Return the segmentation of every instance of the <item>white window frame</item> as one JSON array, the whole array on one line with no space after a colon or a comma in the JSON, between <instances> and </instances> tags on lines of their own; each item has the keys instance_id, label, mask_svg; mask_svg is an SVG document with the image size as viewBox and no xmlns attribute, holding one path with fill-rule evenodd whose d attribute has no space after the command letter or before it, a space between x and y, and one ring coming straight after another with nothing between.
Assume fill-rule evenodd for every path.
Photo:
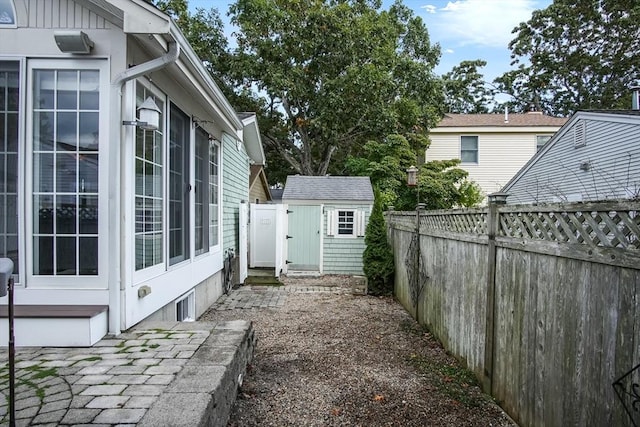
<instances>
[{"instance_id":1,"label":"white window frame","mask_svg":"<svg viewBox=\"0 0 640 427\"><path fill-rule=\"evenodd\" d=\"M192 288L192 290L183 295L175 300L175 305L176 321L181 322L193 322L196 320L195 305L195 292ZM181 311L181 307L186 306L187 315L183 319L180 318Z\"/></svg>"},{"instance_id":2,"label":"white window frame","mask_svg":"<svg viewBox=\"0 0 640 427\"><path fill-rule=\"evenodd\" d=\"M462 164L479 164L479 136L477 135L461 135L460 140L460 159ZM466 161L464 160L462 155L463 151L467 151L469 152L472 150L464 150L463 147L463 138L475 138L476 145L475 152L475 157L476 157L475 161Z\"/></svg>"},{"instance_id":3,"label":"white window frame","mask_svg":"<svg viewBox=\"0 0 640 427\"><path fill-rule=\"evenodd\" d=\"M25 138L25 124L27 113L26 107L27 87L27 78L26 61L24 57L6 56L0 56L0 61L18 63L19 77L19 86L20 90L18 103L18 147L17 184L18 188L17 201L17 209L18 221L17 225L18 245L18 253L19 271L14 265L14 282L15 286L24 287L26 279L26 249L25 228L26 224L25 217L26 182L25 179L24 160L26 155Z\"/></svg>"},{"instance_id":4,"label":"white window frame","mask_svg":"<svg viewBox=\"0 0 640 427\"><path fill-rule=\"evenodd\" d=\"M135 191L135 128L131 126L131 131L134 132L131 148L126 157L130 163L131 182L134 189L128 201L130 204L129 212L132 219L130 235L131 243L130 242L132 256L130 260L130 266L133 273L133 284L142 282L164 274L168 270L167 209L166 202L168 193L166 173L167 163L167 155L166 150L167 142L167 133L169 124L167 107L169 101L164 93L154 85L139 80L138 79L132 87L132 95L133 111L131 117L135 117L135 108L137 85L142 85L145 89L163 102L162 118L163 122L162 152L163 164L163 174L162 179L163 187L162 196L163 200L162 207L163 251L163 261L157 264L140 270L136 270L135 249L136 251L135 234L135 200L136 196Z\"/></svg>"},{"instance_id":5,"label":"white window frame","mask_svg":"<svg viewBox=\"0 0 640 427\"><path fill-rule=\"evenodd\" d=\"M113 237L109 235L108 222L108 195L109 191L108 172L109 167L108 163L109 119L109 62L104 59L48 59L28 59L25 76L26 82L26 104L25 113L26 119L25 158L24 185L25 201L25 250L23 260L24 274L27 286L33 288L90 289L108 289L108 240ZM98 210L99 214L98 225L98 276L78 275L50 276L33 274L34 261L33 256L33 144L33 74L35 69L40 70L98 70L100 74L99 126L100 132L99 142L98 197Z\"/></svg>"},{"instance_id":6,"label":"white window frame","mask_svg":"<svg viewBox=\"0 0 640 427\"><path fill-rule=\"evenodd\" d=\"M8 5L10 10L9 12L12 13L13 22L11 23L6 23L0 22L0 28L17 28L17 19L18 21L14 0L0 0L0 6L7 5Z\"/></svg>"},{"instance_id":7,"label":"white window frame","mask_svg":"<svg viewBox=\"0 0 640 427\"><path fill-rule=\"evenodd\" d=\"M336 238L344 238L351 239L364 236L365 232L365 212L361 210L353 208L336 208L327 211L327 235ZM351 234L339 234L339 220L341 212L353 212L353 226Z\"/></svg>"},{"instance_id":8,"label":"white window frame","mask_svg":"<svg viewBox=\"0 0 640 427\"><path fill-rule=\"evenodd\" d=\"M217 166L218 170L217 177L217 237L215 245L210 242L209 253L220 251L223 237L222 232L222 222L223 218L222 201L222 152L222 147L221 142L214 138L210 138L210 151L213 146L217 151Z\"/></svg>"}]
</instances>

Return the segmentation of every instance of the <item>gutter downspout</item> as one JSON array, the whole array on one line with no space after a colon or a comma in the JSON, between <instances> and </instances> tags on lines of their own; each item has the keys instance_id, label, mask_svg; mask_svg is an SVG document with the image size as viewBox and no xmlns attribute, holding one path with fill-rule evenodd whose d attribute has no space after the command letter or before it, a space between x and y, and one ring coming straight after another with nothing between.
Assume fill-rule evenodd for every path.
<instances>
[{"instance_id":1,"label":"gutter downspout","mask_svg":"<svg viewBox=\"0 0 640 427\"><path fill-rule=\"evenodd\" d=\"M123 139L122 116L122 89L125 83L150 72L163 68L178 60L180 53L180 46L174 41L168 43L168 51L162 56L130 68L117 75L111 84L110 91L110 111L112 136L109 145L109 192L108 196L109 216L109 240L108 249L109 259L113 260L114 267L109 269L108 281L109 285L109 334L119 335L125 323L125 318L122 309L126 295L124 286L125 281L122 275L121 265L127 261L122 259L122 245L125 238L121 234L121 222L127 215L121 212L122 199L126 196L121 190L122 186L121 175L122 154L121 143Z\"/></svg>"}]
</instances>

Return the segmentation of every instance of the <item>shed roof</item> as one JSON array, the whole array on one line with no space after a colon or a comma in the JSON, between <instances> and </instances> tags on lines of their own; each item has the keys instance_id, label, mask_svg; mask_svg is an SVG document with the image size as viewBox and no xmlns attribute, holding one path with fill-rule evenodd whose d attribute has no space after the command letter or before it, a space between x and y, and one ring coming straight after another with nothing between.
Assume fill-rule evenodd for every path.
<instances>
[{"instance_id":1,"label":"shed roof","mask_svg":"<svg viewBox=\"0 0 640 427\"><path fill-rule=\"evenodd\" d=\"M287 177L282 200L324 200L355 201L364 201L371 202L375 199L369 177L351 177L329 176L307 176L293 175Z\"/></svg>"},{"instance_id":2,"label":"shed roof","mask_svg":"<svg viewBox=\"0 0 640 427\"><path fill-rule=\"evenodd\" d=\"M506 122L505 120L505 114L446 114L436 128L447 127L533 127L546 126L559 127L563 125L567 122L568 118L548 116L540 112L528 112L530 113L518 114L508 113Z\"/></svg>"}]
</instances>

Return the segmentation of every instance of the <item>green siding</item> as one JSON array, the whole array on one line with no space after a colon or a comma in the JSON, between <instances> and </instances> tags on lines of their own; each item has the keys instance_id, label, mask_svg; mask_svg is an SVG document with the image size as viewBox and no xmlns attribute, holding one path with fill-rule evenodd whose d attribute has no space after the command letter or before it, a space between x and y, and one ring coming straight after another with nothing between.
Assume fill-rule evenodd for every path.
<instances>
[{"instance_id":1,"label":"green siding","mask_svg":"<svg viewBox=\"0 0 640 427\"><path fill-rule=\"evenodd\" d=\"M363 270L362 255L365 248L364 236L353 238L341 238L327 235L327 218L325 213L323 218L323 231L324 235L323 248L323 273L328 274L340 274L363 275ZM325 212L328 212L337 209L353 209L365 212L365 224L368 224L371 209L371 205L325 205Z\"/></svg>"},{"instance_id":2,"label":"green siding","mask_svg":"<svg viewBox=\"0 0 640 427\"><path fill-rule=\"evenodd\" d=\"M249 158L245 151L243 144L239 144L240 150L234 137L224 134L222 138L222 151L223 173L222 193L223 213L223 250L233 247L237 253L239 246L239 203L243 200L248 201L249 195Z\"/></svg>"}]
</instances>

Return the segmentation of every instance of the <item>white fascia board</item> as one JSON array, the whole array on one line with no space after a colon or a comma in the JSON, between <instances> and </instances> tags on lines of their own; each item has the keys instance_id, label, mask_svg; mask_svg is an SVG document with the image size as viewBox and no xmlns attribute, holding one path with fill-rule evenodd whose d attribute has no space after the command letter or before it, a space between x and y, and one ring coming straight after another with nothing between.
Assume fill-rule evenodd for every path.
<instances>
[{"instance_id":1,"label":"white fascia board","mask_svg":"<svg viewBox=\"0 0 640 427\"><path fill-rule=\"evenodd\" d=\"M243 141L244 141L249 155L256 164L265 164L266 160L257 121L257 117L253 115L242 120L244 128L243 133Z\"/></svg>"},{"instance_id":2,"label":"white fascia board","mask_svg":"<svg viewBox=\"0 0 640 427\"><path fill-rule=\"evenodd\" d=\"M123 22L123 29L126 34L169 34L171 30L171 21L170 17L160 11L153 6L141 0L109 0L112 4L120 9L124 13Z\"/></svg>"}]
</instances>

